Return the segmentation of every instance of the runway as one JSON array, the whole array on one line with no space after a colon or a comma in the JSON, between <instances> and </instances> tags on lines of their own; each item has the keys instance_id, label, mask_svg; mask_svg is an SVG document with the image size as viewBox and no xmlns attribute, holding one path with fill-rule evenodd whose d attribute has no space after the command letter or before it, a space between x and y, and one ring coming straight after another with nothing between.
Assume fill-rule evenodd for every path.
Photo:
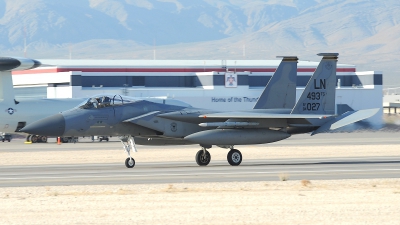
<instances>
[{"instance_id":1,"label":"runway","mask_svg":"<svg viewBox=\"0 0 400 225\"><path fill-rule=\"evenodd\" d=\"M344 145L376 145L387 144L400 145L400 133L392 132L362 132L358 133L325 133L312 136L305 134L294 135L284 140L278 142L261 145L251 145L254 146L259 146L268 148L268 146L318 146L335 145L339 146ZM112 148L122 148L118 138L114 137L108 142L92 142L90 138L84 138L79 140L76 144L72 143L63 144L56 147L53 145L47 146L48 144L56 142L55 138L49 138L49 143L41 144L42 143L27 145L22 144L24 140L21 139L17 140L13 140L9 143L0 143L0 152L24 152L41 151L66 150L82 151L82 147L86 150L106 150ZM156 146L158 147L150 146L143 146L139 145L138 147L139 151L154 148L163 148L168 150L172 150L176 148L180 148L183 146ZM189 145L189 148L197 149L196 145Z\"/></svg>"},{"instance_id":2,"label":"runway","mask_svg":"<svg viewBox=\"0 0 400 225\"><path fill-rule=\"evenodd\" d=\"M291 180L300 180L304 179L313 180L346 179L396 178L400 178L400 157L367 157L365 158L342 158L283 160L252 160L244 161L239 167L232 167L224 161L216 161L205 167L199 167L193 162L144 163L139 163L132 169L127 169L121 164L76 164L41 166L15 166L1 167L0 178L0 187L72 185L129 184L160 183L208 182L257 181L278 181L283 175Z\"/></svg>"},{"instance_id":3,"label":"runway","mask_svg":"<svg viewBox=\"0 0 400 225\"><path fill-rule=\"evenodd\" d=\"M335 157L284 159L271 159L247 160L245 156L241 165L236 167L231 166L224 160L213 160L207 167L198 167L194 159L190 161L168 162L143 162L137 161L135 167L131 169L125 167L121 158L121 163L44 165L29 165L29 158L26 165L10 166L0 165L0 187L43 186L72 185L136 184L159 183L211 182L277 181L285 177L290 180L364 179L383 178L400 178L400 154L394 156L333 158ZM271 144L277 146L289 146L294 145L298 146L349 145L349 144L371 146L375 145L379 149L379 144L388 143L394 145L400 144L400 140L397 133L383 133L375 133L337 134L326 134L310 137L302 135L294 136L287 140ZM55 148L55 144L40 144L24 145L16 140L11 143L2 143L0 152L24 151L49 151ZM87 151L111 148L121 148L120 143L116 142L102 143L88 143L66 144L57 147L60 151L66 149L79 151L83 149ZM166 152L173 150L177 146L167 146ZM141 149L154 148L147 146L137 146ZM193 145L191 148L196 149Z\"/></svg>"}]
</instances>

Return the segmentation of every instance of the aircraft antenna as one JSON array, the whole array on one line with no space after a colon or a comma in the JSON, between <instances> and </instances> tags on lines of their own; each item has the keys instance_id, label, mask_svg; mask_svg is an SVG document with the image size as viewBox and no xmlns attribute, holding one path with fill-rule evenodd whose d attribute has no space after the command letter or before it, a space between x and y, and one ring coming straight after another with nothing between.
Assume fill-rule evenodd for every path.
<instances>
[{"instance_id":1,"label":"aircraft antenna","mask_svg":"<svg viewBox=\"0 0 400 225\"><path fill-rule=\"evenodd\" d=\"M71 44L69 46L69 59L71 60L72 59L72 55Z\"/></svg>"},{"instance_id":2,"label":"aircraft antenna","mask_svg":"<svg viewBox=\"0 0 400 225\"><path fill-rule=\"evenodd\" d=\"M26 25L24 25L24 31L23 29L24 33L24 57L27 57L27 47L26 43L27 39L27 34Z\"/></svg>"},{"instance_id":3,"label":"aircraft antenna","mask_svg":"<svg viewBox=\"0 0 400 225\"><path fill-rule=\"evenodd\" d=\"M153 60L156 60L156 46L155 48L156 44L156 41L154 37L153 42Z\"/></svg>"}]
</instances>

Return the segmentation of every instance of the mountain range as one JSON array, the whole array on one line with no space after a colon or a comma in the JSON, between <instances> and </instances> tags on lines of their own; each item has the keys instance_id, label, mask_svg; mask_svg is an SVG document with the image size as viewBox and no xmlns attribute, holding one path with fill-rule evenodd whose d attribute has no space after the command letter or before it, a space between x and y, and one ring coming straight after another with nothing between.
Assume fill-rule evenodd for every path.
<instances>
[{"instance_id":1,"label":"mountain range","mask_svg":"<svg viewBox=\"0 0 400 225\"><path fill-rule=\"evenodd\" d=\"M296 55L302 60L319 61L315 54L321 52L340 52L339 63L356 64L358 70L383 70L385 87L400 86L400 81L397 77L400 71L397 65L400 49L400 1L396 0L257 0L250 1L246 0L67 0L0 0L0 55L16 55L37 58L118 59L273 59L277 55Z\"/></svg>"}]
</instances>

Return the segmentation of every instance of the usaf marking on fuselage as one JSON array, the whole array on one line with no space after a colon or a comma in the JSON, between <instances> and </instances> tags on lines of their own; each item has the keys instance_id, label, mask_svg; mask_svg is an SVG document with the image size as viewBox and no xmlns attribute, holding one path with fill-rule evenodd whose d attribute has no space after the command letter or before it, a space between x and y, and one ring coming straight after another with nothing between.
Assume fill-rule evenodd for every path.
<instances>
[{"instance_id":1,"label":"usaf marking on fuselage","mask_svg":"<svg viewBox=\"0 0 400 225\"><path fill-rule=\"evenodd\" d=\"M90 98L84 103L73 109L43 119L26 126L22 131L41 135L74 136L106 135L115 136L121 136L121 141L128 156L124 164L129 168L134 167L135 162L131 155L131 150L137 151L135 144L150 145L171 145L198 144L203 148L197 152L195 159L198 165L205 166L209 164L212 155L206 150L214 145L230 149L227 155L227 159L230 165L237 166L242 162L242 153L233 147L237 145L259 144L279 141L288 138L293 134L313 132L315 134L332 130L369 117L375 114L379 109L362 110L349 112L339 116L335 115L335 97L337 53L321 53L322 59L296 104L295 95L297 68L297 57L284 57L273 76L268 83L252 111L218 112L211 110L194 108L183 102L171 99L139 98L122 97L118 95ZM106 103L102 99L110 99Z\"/></svg>"}]
</instances>

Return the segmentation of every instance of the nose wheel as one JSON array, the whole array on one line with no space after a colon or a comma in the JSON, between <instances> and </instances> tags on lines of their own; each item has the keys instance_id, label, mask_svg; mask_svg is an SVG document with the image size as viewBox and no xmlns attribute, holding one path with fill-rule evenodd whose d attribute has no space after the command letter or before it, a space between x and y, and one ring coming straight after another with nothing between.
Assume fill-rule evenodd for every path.
<instances>
[{"instance_id":1,"label":"nose wheel","mask_svg":"<svg viewBox=\"0 0 400 225\"><path fill-rule=\"evenodd\" d=\"M128 168L133 168L135 165L135 161L131 156L131 150L137 152L137 150L135 144L134 138L131 136L123 136L119 138L123 146L125 152L127 153L128 157L125 161L125 166Z\"/></svg>"},{"instance_id":2,"label":"nose wheel","mask_svg":"<svg viewBox=\"0 0 400 225\"><path fill-rule=\"evenodd\" d=\"M211 155L210 154L207 150L203 149L204 150L199 150L196 155L195 157L196 161L196 163L200 166L206 166L210 163L211 159Z\"/></svg>"},{"instance_id":3,"label":"nose wheel","mask_svg":"<svg viewBox=\"0 0 400 225\"><path fill-rule=\"evenodd\" d=\"M242 160L242 155L240 151L236 149L232 149L228 152L227 156L227 160L229 164L233 166L237 166L241 164Z\"/></svg>"},{"instance_id":4,"label":"nose wheel","mask_svg":"<svg viewBox=\"0 0 400 225\"><path fill-rule=\"evenodd\" d=\"M125 166L128 168L133 168L135 165L135 160L133 158L129 157L125 160Z\"/></svg>"}]
</instances>

